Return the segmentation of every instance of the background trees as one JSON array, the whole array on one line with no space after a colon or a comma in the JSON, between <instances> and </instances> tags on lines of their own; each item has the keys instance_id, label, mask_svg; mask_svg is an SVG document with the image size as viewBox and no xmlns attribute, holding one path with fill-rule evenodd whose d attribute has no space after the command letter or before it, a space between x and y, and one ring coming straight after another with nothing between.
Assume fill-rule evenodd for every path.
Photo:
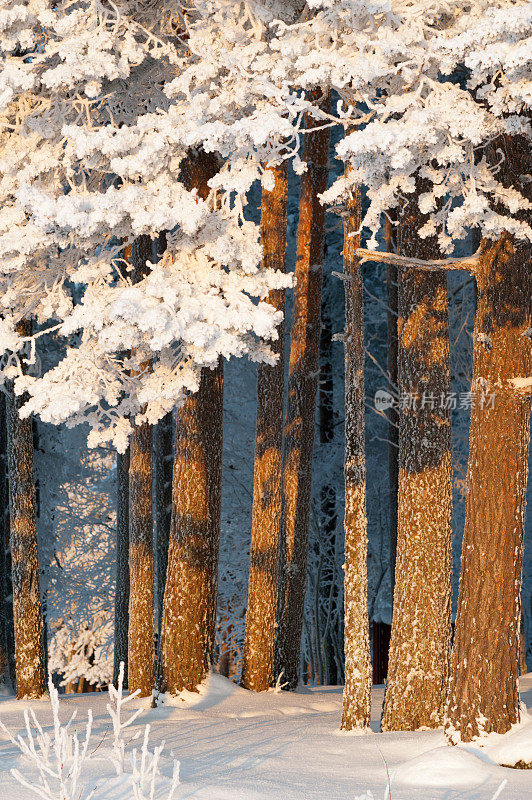
<instances>
[{"instance_id":1,"label":"background trees","mask_svg":"<svg viewBox=\"0 0 532 800\"><path fill-rule=\"evenodd\" d=\"M278 666L293 689L303 674L346 674L345 728L367 723L367 624L365 615L362 369L375 381L363 360L362 290L367 292L366 339L373 363L388 387L383 322L376 311L385 297L382 269L359 267L357 259L399 267L399 382L403 395L421 395L419 414L400 407L399 535L392 657L383 726L415 728L440 722L448 670L451 500L450 407L432 407L450 398L446 273L466 268L478 283L472 398L489 389L494 408L473 403L463 564L447 733L469 738L479 732L471 714L486 716L485 729L504 730L517 716L517 638L530 399L530 297L528 252L532 234L528 188L529 111L527 38L532 28L530 5L518 0L479 0L465 10L457 3L371 5L350 0L279 4L198 0L185 15L168 16L163 4L12 2L2 10L0 255L2 369L22 414L11 414L12 442L32 414L46 422L90 425L89 443L125 451L131 438L130 491L130 682L151 692L154 646L152 426L177 407L172 522L162 619L162 682L172 693L198 685L215 657L215 603L222 510L222 363L244 354L276 373L273 496L282 520L281 551L275 525L264 531L256 508L264 493L257 474L253 550L269 545L268 613L257 612L257 571L252 570L244 683L265 689L272 677L273 632L277 621ZM345 530L332 531L344 501L326 523L312 505L312 469L326 210L328 203L347 216L345 243L331 224L326 270L338 264L343 246L352 282L347 298L347 327L357 331L347 349ZM301 185L286 417L283 490L279 501L282 358L280 294L292 281L280 268L285 252L284 179L279 184L278 228L270 243L265 211L261 230L256 201L259 181L266 201L278 189L271 165L293 183L286 193L288 254L292 254L296 186ZM387 482L370 462L377 433L368 437L370 614L375 620L389 574L381 548L374 548L377 511L387 512ZM501 622L488 639L490 655L483 693L472 696L470 660L481 659L486 645L474 604L490 607ZM225 639L242 648L244 605L235 592L225 602ZM31 524L35 625L28 626L33 651L39 650L36 523ZM124 240L146 243L142 273L132 275L121 254ZM31 371L55 329L66 346L59 356ZM333 397L327 443L334 442L334 380L343 367L328 338ZM364 249L351 247L360 232L352 203L362 185L361 226L371 233ZM325 319L343 330L342 302L333 291ZM499 449L510 473L504 486L491 467L489 453ZM309 540L315 608L304 614ZM384 219L393 230L398 253L384 251ZM346 555L345 616L330 620L342 603L341 566ZM10 462L11 487L31 450L26 428L25 459ZM493 587L485 598L478 586L485 559ZM16 545L18 507L12 491L11 532ZM487 687L496 678L500 700L486 704ZM332 130L337 162L327 189ZM166 239L165 255L156 259L152 241ZM500 641L510 631L512 645L503 659ZM26 469L26 495L30 500L35 477ZM20 320L34 321L34 333L20 331ZM260 408L256 452L266 412ZM339 640L344 632L348 659L343 661ZM271 582L280 555L281 583ZM207 163L199 181L189 174ZM15 599L20 577L14 559ZM414 640L412 662L403 656ZM439 611L427 613L428 597ZM482 238L478 254L469 244ZM509 433L500 439L501 418ZM41 557L53 561L53 546Z\"/></svg>"}]
</instances>

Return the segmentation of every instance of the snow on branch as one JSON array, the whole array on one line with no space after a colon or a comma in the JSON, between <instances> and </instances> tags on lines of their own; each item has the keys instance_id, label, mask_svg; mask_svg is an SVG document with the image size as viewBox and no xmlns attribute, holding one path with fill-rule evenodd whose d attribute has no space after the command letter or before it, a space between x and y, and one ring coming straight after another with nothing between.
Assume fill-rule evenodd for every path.
<instances>
[{"instance_id":1,"label":"snow on branch","mask_svg":"<svg viewBox=\"0 0 532 800\"><path fill-rule=\"evenodd\" d=\"M419 259L388 252L368 250L364 248L357 248L355 252L362 262L370 261L382 263L387 263L398 266L407 267L415 267L420 269L429 271L434 270L466 270L474 274L479 260L479 256L478 252L472 256L430 260Z\"/></svg>"},{"instance_id":2,"label":"snow on branch","mask_svg":"<svg viewBox=\"0 0 532 800\"><path fill-rule=\"evenodd\" d=\"M75 710L65 725L61 724L59 717L59 695L50 677L48 685L53 722L51 733L39 722L32 708L24 711L26 738L21 734L14 736L1 721L0 729L24 756L30 769L18 770L12 768L11 773L18 783L43 800L89 800L96 795L100 797L100 786L94 786L94 769L90 769L91 756L99 749L103 739L90 751L89 747L92 741L92 712L90 708L84 734L81 741L76 731L72 731L72 724L76 716ZM142 748L134 748L129 755L131 769L126 771L124 730L134 722L143 709L136 709L124 723L121 719L122 706L136 697L136 693L123 698L124 666L122 662L117 688L109 686L110 703L106 707L113 723L114 737L112 752L107 751L106 757L116 772L116 779L106 778L106 787L118 786L126 790L126 796L136 800L173 799L179 782L179 761L174 760L170 777L163 775L160 770L165 741L161 742L152 752L149 748L150 725L145 725ZM136 739L140 731L131 738ZM105 754L105 746L100 752Z\"/></svg>"}]
</instances>

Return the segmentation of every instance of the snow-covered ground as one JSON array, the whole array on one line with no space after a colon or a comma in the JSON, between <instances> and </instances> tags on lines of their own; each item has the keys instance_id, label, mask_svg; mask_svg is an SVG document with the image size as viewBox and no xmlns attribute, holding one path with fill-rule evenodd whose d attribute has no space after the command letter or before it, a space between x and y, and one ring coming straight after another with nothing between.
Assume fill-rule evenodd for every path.
<instances>
[{"instance_id":1,"label":"snow-covered ground","mask_svg":"<svg viewBox=\"0 0 532 800\"><path fill-rule=\"evenodd\" d=\"M532 715L505 737L491 737L484 747L447 747L441 732L393 733L353 736L339 733L341 689L333 687L310 689L300 693L273 693L255 696L218 675L212 675L202 693L155 709L144 708L125 734L128 752L141 745L145 724L150 723L150 749L165 740L165 750L161 760L161 774L171 776L174 759L180 761L180 781L173 799L222 800L360 800L383 800L391 795L392 800L525 800L532 797L532 771L511 769L498 765L521 759L532 760ZM61 696L60 717L65 722L75 706L78 710L75 726L82 739L89 708L94 714L93 733L88 751L90 758L81 778L86 789L97 787L93 800L134 800L124 778L117 778L108 757L112 750L113 732L106 706L108 699L106 693ZM35 779L37 772L4 734L0 733L0 800L28 800L37 796L17 782L9 772L14 767L29 780ZM0 700L0 719L12 734L24 733L23 710L31 704L4 698ZM52 719L48 702L32 703L39 722L49 731ZM377 732L384 689L373 688L373 730ZM522 698L532 712L532 674L521 679ZM167 798L169 782L164 781L155 792L155 798ZM133 700L129 705L142 709L146 702ZM84 797L79 786L75 800Z\"/></svg>"}]
</instances>

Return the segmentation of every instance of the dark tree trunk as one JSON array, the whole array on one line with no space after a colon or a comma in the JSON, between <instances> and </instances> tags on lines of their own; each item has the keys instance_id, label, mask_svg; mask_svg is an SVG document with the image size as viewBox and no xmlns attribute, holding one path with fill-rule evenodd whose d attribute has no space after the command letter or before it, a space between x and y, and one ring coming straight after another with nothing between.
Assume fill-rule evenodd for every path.
<instances>
[{"instance_id":1,"label":"dark tree trunk","mask_svg":"<svg viewBox=\"0 0 532 800\"><path fill-rule=\"evenodd\" d=\"M189 396L177 410L176 447L173 475L172 500L173 506L167 577L164 599L161 642L162 654L162 683L164 690L176 695L184 689L194 691L207 675L212 660L214 643L217 587L217 575L220 529L223 408L223 366L221 361L215 370L203 369L199 391Z\"/></svg>"},{"instance_id":2,"label":"dark tree trunk","mask_svg":"<svg viewBox=\"0 0 532 800\"><path fill-rule=\"evenodd\" d=\"M7 570L8 562L6 549L7 545L6 524L8 517L8 506L9 502L7 480L7 433L6 410L6 399L4 393L0 393L0 685L7 687L11 685L9 662L9 628L12 623L10 619L10 608L8 602L8 581Z\"/></svg>"},{"instance_id":3,"label":"dark tree trunk","mask_svg":"<svg viewBox=\"0 0 532 800\"><path fill-rule=\"evenodd\" d=\"M271 346L278 355L276 366L259 365L257 381L257 409L250 569L242 679L243 687L257 691L265 691L271 686L274 676L274 648L279 575L282 457L284 399L285 344L284 320L278 328L279 337ZM276 269L284 272L286 267L287 191L287 168L283 165L271 168L276 183L272 191L263 190L261 214L261 232L264 268ZM269 293L268 302L283 313L285 309L285 290L276 290Z\"/></svg>"},{"instance_id":4,"label":"dark tree trunk","mask_svg":"<svg viewBox=\"0 0 532 800\"><path fill-rule=\"evenodd\" d=\"M336 632L333 620L337 619L336 611L338 600L337 579L335 567L337 542L336 541L337 519L336 504L336 489L333 477L328 475L320 488L320 547L324 556L322 574L318 593L325 607L325 623L322 634L325 684L336 685L340 682L339 678L335 637ZM335 428L333 370L333 350L332 346L333 338L332 323L329 311L331 300L329 288L323 275L325 291L322 292L319 383L318 399L319 438L324 458L332 462L332 452L327 445L333 444Z\"/></svg>"},{"instance_id":5,"label":"dark tree trunk","mask_svg":"<svg viewBox=\"0 0 532 800\"><path fill-rule=\"evenodd\" d=\"M117 454L116 461L117 483L117 533L116 558L115 611L114 649L113 682L117 686L120 664L124 663L125 686L127 686L128 664L129 596L130 590L129 561L129 464L130 454L129 447L125 454Z\"/></svg>"},{"instance_id":6,"label":"dark tree trunk","mask_svg":"<svg viewBox=\"0 0 532 800\"><path fill-rule=\"evenodd\" d=\"M406 266L399 274L398 365L402 409L400 415L397 568L396 572L389 665L382 730L411 730L436 727L441 724L448 677L451 638L450 613L451 587L451 511L452 507L450 414L446 400L450 392L449 343L446 273L440 271L426 273ZM439 257L436 239L420 239L416 233L422 221L413 203L405 207L398 229L398 249L401 255L427 259Z\"/></svg>"},{"instance_id":7,"label":"dark tree trunk","mask_svg":"<svg viewBox=\"0 0 532 800\"><path fill-rule=\"evenodd\" d=\"M369 728L371 714L371 666L367 593L367 527L366 504L364 346L363 305L363 287L360 263L354 252L360 244L360 192L356 191L349 199L344 224L344 268L346 315L346 324L344 341L345 359L345 562L344 570L345 622L344 646L345 654L345 682L341 728L345 730Z\"/></svg>"},{"instance_id":8,"label":"dark tree trunk","mask_svg":"<svg viewBox=\"0 0 532 800\"><path fill-rule=\"evenodd\" d=\"M477 276L478 298L474 338L472 394L474 400L471 417L466 509L459 594L445 734L450 738L470 741L481 733L505 733L519 718L518 676L520 603L528 447L530 434L530 398L512 388L511 378L528 378L532 373L532 347L530 337L532 322L531 299L532 295L531 248L505 234L496 242L485 241Z\"/></svg>"},{"instance_id":9,"label":"dark tree trunk","mask_svg":"<svg viewBox=\"0 0 532 800\"><path fill-rule=\"evenodd\" d=\"M312 463L314 436L319 353L322 271L325 236L325 210L317 197L328 187L329 129L322 129L305 134L303 160L309 165L301 180L301 194L297 235L296 286L294 292L294 303L288 383L288 407L285 428L285 458L283 474L283 512L282 533L283 563L281 607L277 660L277 673L284 672L284 680L291 690L297 687L300 670L300 655L307 567L309 522L312 480ZM306 123L309 130L317 125L310 116ZM329 108L329 97L323 100L324 108Z\"/></svg>"},{"instance_id":10,"label":"dark tree trunk","mask_svg":"<svg viewBox=\"0 0 532 800\"><path fill-rule=\"evenodd\" d=\"M388 458L389 480L390 572L392 599L394 590L397 547L398 517L399 459L399 415L397 407L393 405L388 410ZM398 271L396 266L388 264L386 274L387 298L388 307L387 320L387 351L388 371L390 378L389 390L391 395L395 397L398 389L398 338L397 333L398 311ZM387 249L390 253L394 250L392 224L388 218L386 228Z\"/></svg>"},{"instance_id":11,"label":"dark tree trunk","mask_svg":"<svg viewBox=\"0 0 532 800\"><path fill-rule=\"evenodd\" d=\"M159 639L162 623L162 613L167 571L168 554L171 520L172 495L173 447L173 414L169 413L159 421L154 431L155 473L155 518L156 540L156 595Z\"/></svg>"},{"instance_id":12,"label":"dark tree trunk","mask_svg":"<svg viewBox=\"0 0 532 800\"><path fill-rule=\"evenodd\" d=\"M129 484L129 557L130 579L128 647L128 686L131 693L139 689L141 697L150 696L154 687L154 564L152 491L153 469L153 426L147 423L135 426L130 443ZM149 236L141 236L132 245L132 261L134 265L133 282L139 282L147 271L147 260L153 260L153 245ZM152 365L148 362L141 368L150 369Z\"/></svg>"},{"instance_id":13,"label":"dark tree trunk","mask_svg":"<svg viewBox=\"0 0 532 800\"><path fill-rule=\"evenodd\" d=\"M22 397L13 397L12 388L6 402L7 408L8 455L10 507L10 525L16 670L16 691L18 699L31 699L41 697L45 691L44 653L42 644L43 624L39 581L34 472L32 418L20 419L18 412L24 401ZM18 324L18 333L27 337L31 331L31 323L24 321Z\"/></svg>"}]
</instances>

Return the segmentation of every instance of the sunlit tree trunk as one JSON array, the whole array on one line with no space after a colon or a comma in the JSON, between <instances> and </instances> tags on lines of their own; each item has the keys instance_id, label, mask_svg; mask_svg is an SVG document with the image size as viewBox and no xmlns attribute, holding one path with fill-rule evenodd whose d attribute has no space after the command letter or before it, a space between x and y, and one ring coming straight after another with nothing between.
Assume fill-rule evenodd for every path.
<instances>
[{"instance_id":1,"label":"sunlit tree trunk","mask_svg":"<svg viewBox=\"0 0 532 800\"><path fill-rule=\"evenodd\" d=\"M288 386L288 407L285 428L285 459L283 471L283 490L282 554L283 558L282 590L277 659L277 673L284 672L284 682L293 690L299 681L301 638L305 597L312 476L312 465L318 373L322 272L325 235L324 219L326 211L317 197L328 187L329 129L323 129L305 134L303 159L309 166L302 176L297 241L297 253ZM316 126L316 122L310 116L306 122L308 130ZM328 108L329 98L323 100L324 107Z\"/></svg>"},{"instance_id":2,"label":"sunlit tree trunk","mask_svg":"<svg viewBox=\"0 0 532 800\"><path fill-rule=\"evenodd\" d=\"M128 663L129 596L130 590L129 561L129 463L130 453L129 447L125 454L117 454L116 460L117 498L117 534L116 557L115 610L113 683L117 685L120 663L124 663L125 684L127 687Z\"/></svg>"},{"instance_id":3,"label":"sunlit tree trunk","mask_svg":"<svg viewBox=\"0 0 532 800\"><path fill-rule=\"evenodd\" d=\"M278 595L281 505L282 445L283 436L285 347L283 321L278 329L279 337L271 346L279 357L275 366L259 365L257 383L257 408L250 568L242 681L244 687L257 691L266 691L273 682L275 626ZM284 272L286 264L287 200L287 173L286 164L270 168L275 182L272 191L263 189L261 215L261 232L264 268L276 269ZM276 290L269 293L268 302L277 309L285 312L285 290Z\"/></svg>"},{"instance_id":4,"label":"sunlit tree trunk","mask_svg":"<svg viewBox=\"0 0 532 800\"><path fill-rule=\"evenodd\" d=\"M139 690L141 697L150 696L154 687L154 574L153 521L152 498L153 461L153 428L148 422L135 426L130 443L129 480L129 557L130 579L128 647L128 687L131 692ZM132 261L134 265L133 281L138 282L146 273L147 267L146 262L153 259L153 245L149 236L141 236L132 245ZM148 361L142 369L151 369Z\"/></svg>"},{"instance_id":5,"label":"sunlit tree trunk","mask_svg":"<svg viewBox=\"0 0 532 800\"><path fill-rule=\"evenodd\" d=\"M532 325L532 295L531 248L505 234L497 242L485 241L477 274L478 298L474 337L472 393L474 400L471 417L466 509L459 594L446 725L447 737L469 741L482 732L505 733L519 718L518 680L520 604L528 448L530 433L530 397L514 390L511 378L528 378L532 373L532 346L530 336Z\"/></svg>"},{"instance_id":6,"label":"sunlit tree trunk","mask_svg":"<svg viewBox=\"0 0 532 800\"><path fill-rule=\"evenodd\" d=\"M172 517L161 631L161 688L176 695L184 689L195 690L206 676L212 661L214 646L221 508L223 404L223 363L221 359L215 370L203 369L198 393L188 396L176 412L175 445L172 490ZM205 199L209 193L208 181L220 169L216 154L192 151L183 165L183 180L189 189L196 188L200 197Z\"/></svg>"},{"instance_id":7,"label":"sunlit tree trunk","mask_svg":"<svg viewBox=\"0 0 532 800\"><path fill-rule=\"evenodd\" d=\"M447 401L450 390L447 276L443 271L425 272L408 267L399 270L398 364L401 403L399 437L399 477L397 558L389 664L382 730L413 730L441 725L449 668L451 633L450 605L451 595L451 511L452 507L450 414ZM416 233L422 221L412 201L403 211L397 234L398 251L402 255L427 259L439 257L435 239L421 240Z\"/></svg>"},{"instance_id":8,"label":"sunlit tree trunk","mask_svg":"<svg viewBox=\"0 0 532 800\"><path fill-rule=\"evenodd\" d=\"M173 450L173 414L169 413L159 421L154 431L155 475L155 520L156 542L156 600L158 615L158 626L159 638L162 621L162 612L167 570L169 541L171 521L172 492Z\"/></svg>"},{"instance_id":9,"label":"sunlit tree trunk","mask_svg":"<svg viewBox=\"0 0 532 800\"><path fill-rule=\"evenodd\" d=\"M162 625L162 681L164 690L176 695L185 688L192 691L205 679L211 663L214 643L221 502L222 431L223 415L223 367L221 362L215 370L203 369L199 391L189 396L177 410L176 441L172 494L173 509Z\"/></svg>"},{"instance_id":10,"label":"sunlit tree trunk","mask_svg":"<svg viewBox=\"0 0 532 800\"><path fill-rule=\"evenodd\" d=\"M18 699L40 698L45 692L44 656L42 642L43 623L39 579L36 518L32 418L20 419L18 411L25 400L12 394L12 386L6 402L7 408L8 457L10 506L10 534L12 565L13 607L15 635L16 691ZM31 332L31 324L25 320L18 324L19 335L28 336Z\"/></svg>"},{"instance_id":11,"label":"sunlit tree trunk","mask_svg":"<svg viewBox=\"0 0 532 800\"><path fill-rule=\"evenodd\" d=\"M358 190L349 197L344 224L344 267L346 323L344 339L345 361L345 515L344 523L345 541L344 591L345 617L344 649L345 653L345 682L341 728L345 730L369 728L371 714L371 691L372 677L369 639L367 561L366 470L365 461L365 397L364 364L363 289L360 261L355 254L356 247L360 246L360 223L361 219L360 194Z\"/></svg>"}]
</instances>

